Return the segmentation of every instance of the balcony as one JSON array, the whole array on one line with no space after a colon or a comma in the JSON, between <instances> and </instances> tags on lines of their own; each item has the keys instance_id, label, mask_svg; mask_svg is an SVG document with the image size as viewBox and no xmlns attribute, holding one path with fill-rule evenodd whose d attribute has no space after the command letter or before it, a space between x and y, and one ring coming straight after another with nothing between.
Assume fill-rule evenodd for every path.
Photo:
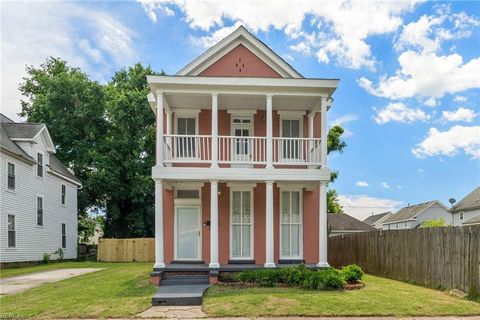
<instances>
[{"instance_id":1,"label":"balcony","mask_svg":"<svg viewBox=\"0 0 480 320\"><path fill-rule=\"evenodd\" d=\"M268 165L268 158L267 137L260 137L250 136L246 137L230 136L218 136L216 145L217 152L212 152L212 136L208 135L191 135L163 134L164 157L163 162L166 164L178 164L182 163L195 164L213 164L212 159L217 158L217 164L242 165ZM322 167L321 144L321 138L296 138L272 137L272 164L282 166L299 166Z\"/></svg>"}]
</instances>

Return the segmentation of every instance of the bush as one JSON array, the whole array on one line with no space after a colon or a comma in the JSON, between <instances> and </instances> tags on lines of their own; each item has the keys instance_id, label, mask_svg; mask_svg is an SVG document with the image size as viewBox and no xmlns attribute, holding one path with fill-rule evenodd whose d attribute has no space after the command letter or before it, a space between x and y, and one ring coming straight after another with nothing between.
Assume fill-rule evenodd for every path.
<instances>
[{"instance_id":1,"label":"bush","mask_svg":"<svg viewBox=\"0 0 480 320\"><path fill-rule=\"evenodd\" d=\"M44 264L48 264L50 261L51 255L47 253L45 253L43 254L42 263Z\"/></svg>"},{"instance_id":2,"label":"bush","mask_svg":"<svg viewBox=\"0 0 480 320\"><path fill-rule=\"evenodd\" d=\"M64 252L62 248L58 248L54 253L55 254L58 256L58 260L61 261L63 261L64 257Z\"/></svg>"},{"instance_id":3,"label":"bush","mask_svg":"<svg viewBox=\"0 0 480 320\"><path fill-rule=\"evenodd\" d=\"M335 269L331 268L325 268L315 272L311 272L302 284L302 287L306 289L320 290L335 289L339 289L343 287L344 281L339 271Z\"/></svg>"},{"instance_id":4,"label":"bush","mask_svg":"<svg viewBox=\"0 0 480 320\"><path fill-rule=\"evenodd\" d=\"M343 280L347 282L348 283L352 283L359 282L362 278L364 274L363 270L358 266L356 264L352 264L342 268L341 273Z\"/></svg>"},{"instance_id":5,"label":"bush","mask_svg":"<svg viewBox=\"0 0 480 320\"><path fill-rule=\"evenodd\" d=\"M304 264L299 264L299 265L292 267L283 268L279 270L280 274L281 283L284 283L290 286L296 286L301 285L304 281L313 271L309 270Z\"/></svg>"}]
</instances>

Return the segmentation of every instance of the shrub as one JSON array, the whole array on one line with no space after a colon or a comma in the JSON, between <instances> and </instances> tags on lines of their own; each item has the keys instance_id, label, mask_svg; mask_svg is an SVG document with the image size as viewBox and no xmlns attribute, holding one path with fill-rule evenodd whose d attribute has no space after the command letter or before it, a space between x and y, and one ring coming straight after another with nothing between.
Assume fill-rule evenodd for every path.
<instances>
[{"instance_id":1,"label":"shrub","mask_svg":"<svg viewBox=\"0 0 480 320\"><path fill-rule=\"evenodd\" d=\"M352 283L359 282L362 278L364 274L363 270L358 266L356 264L352 264L342 268L341 272L343 280L347 282L348 283Z\"/></svg>"},{"instance_id":2,"label":"shrub","mask_svg":"<svg viewBox=\"0 0 480 320\"><path fill-rule=\"evenodd\" d=\"M256 279L256 274L255 270L246 270L248 271L244 271L237 274L236 275L235 277L237 281L242 282L254 283Z\"/></svg>"},{"instance_id":3,"label":"shrub","mask_svg":"<svg viewBox=\"0 0 480 320\"><path fill-rule=\"evenodd\" d=\"M50 260L51 255L47 253L44 253L43 255L42 262L43 264L47 264L51 261Z\"/></svg>"},{"instance_id":4,"label":"shrub","mask_svg":"<svg viewBox=\"0 0 480 320\"><path fill-rule=\"evenodd\" d=\"M304 281L313 271L309 270L304 264L300 264L298 265L293 267L289 267L280 269L280 274L279 278L281 279L281 283L284 283L290 286L296 286L301 285Z\"/></svg>"},{"instance_id":5,"label":"shrub","mask_svg":"<svg viewBox=\"0 0 480 320\"><path fill-rule=\"evenodd\" d=\"M62 248L58 248L54 253L54 254L58 255L58 260L61 261L64 259L64 252Z\"/></svg>"},{"instance_id":6,"label":"shrub","mask_svg":"<svg viewBox=\"0 0 480 320\"><path fill-rule=\"evenodd\" d=\"M322 269L315 272L311 272L303 282L302 287L306 289L322 290L333 289L339 289L343 287L344 281L339 271L335 269L331 268L325 268L327 269Z\"/></svg>"}]
</instances>

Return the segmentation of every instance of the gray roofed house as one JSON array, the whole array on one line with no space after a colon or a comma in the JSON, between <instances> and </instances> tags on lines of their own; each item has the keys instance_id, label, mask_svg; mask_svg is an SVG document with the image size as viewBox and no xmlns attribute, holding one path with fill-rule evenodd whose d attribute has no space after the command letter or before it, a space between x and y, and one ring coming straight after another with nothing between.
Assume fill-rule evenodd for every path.
<instances>
[{"instance_id":1,"label":"gray roofed house","mask_svg":"<svg viewBox=\"0 0 480 320\"><path fill-rule=\"evenodd\" d=\"M368 224L357 219L347 214L339 213L328 213L328 227L330 231L330 236L359 232L376 231L376 229Z\"/></svg>"},{"instance_id":2,"label":"gray roofed house","mask_svg":"<svg viewBox=\"0 0 480 320\"><path fill-rule=\"evenodd\" d=\"M49 153L50 162L48 166L52 171L57 173L65 177L78 183L81 183L79 179L78 179L68 170L66 166L63 165L53 153Z\"/></svg>"},{"instance_id":3,"label":"gray roofed house","mask_svg":"<svg viewBox=\"0 0 480 320\"><path fill-rule=\"evenodd\" d=\"M372 226L377 229L383 229L383 222L390 217L390 216L394 214L390 211L381 213L373 215L371 215L362 221Z\"/></svg>"},{"instance_id":4,"label":"gray roofed house","mask_svg":"<svg viewBox=\"0 0 480 320\"><path fill-rule=\"evenodd\" d=\"M463 226L467 225L480 224L480 185L454 205L450 210L452 214L452 220L454 226Z\"/></svg>"},{"instance_id":5,"label":"gray roofed house","mask_svg":"<svg viewBox=\"0 0 480 320\"><path fill-rule=\"evenodd\" d=\"M406 206L392 215L383 222L384 229L411 229L416 228L421 225L422 222L434 219L439 219L443 218L446 224L450 224L451 220L451 217L447 207L438 200L434 200L418 204Z\"/></svg>"}]
</instances>

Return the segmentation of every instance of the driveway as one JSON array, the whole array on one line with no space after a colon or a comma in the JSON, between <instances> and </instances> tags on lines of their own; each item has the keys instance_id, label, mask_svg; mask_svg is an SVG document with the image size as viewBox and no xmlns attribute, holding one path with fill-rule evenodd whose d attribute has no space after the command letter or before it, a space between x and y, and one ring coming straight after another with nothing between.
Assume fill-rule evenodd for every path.
<instances>
[{"instance_id":1,"label":"driveway","mask_svg":"<svg viewBox=\"0 0 480 320\"><path fill-rule=\"evenodd\" d=\"M102 270L102 268L73 268L69 269L60 269L42 272L33 273L21 276L0 279L0 295L9 295L18 293L42 285L42 284L55 282L74 277Z\"/></svg>"}]
</instances>

